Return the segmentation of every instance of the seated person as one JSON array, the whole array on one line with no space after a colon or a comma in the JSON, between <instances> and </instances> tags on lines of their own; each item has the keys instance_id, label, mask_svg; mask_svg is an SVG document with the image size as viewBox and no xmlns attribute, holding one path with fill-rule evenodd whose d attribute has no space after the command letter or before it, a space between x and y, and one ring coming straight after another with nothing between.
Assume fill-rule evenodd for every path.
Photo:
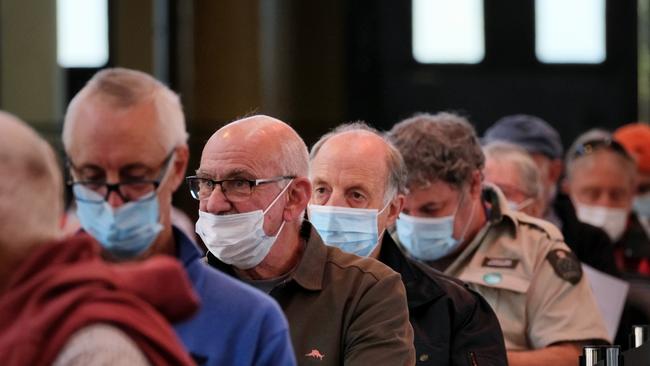
<instances>
[{"instance_id":1,"label":"seated person","mask_svg":"<svg viewBox=\"0 0 650 366\"><path fill-rule=\"evenodd\" d=\"M47 143L32 130L14 117L1 111L0 116L0 214L0 339L0 359L5 366L41 365L104 365L108 364L135 365L194 365L166 320L178 321L191 316L198 306L196 298L180 265L168 256L129 265L110 265L102 260L98 244L86 235L70 238L62 237L59 225L63 212L63 181L54 153ZM158 291L164 285L167 291Z\"/></svg>"},{"instance_id":2,"label":"seated person","mask_svg":"<svg viewBox=\"0 0 650 366\"><path fill-rule=\"evenodd\" d=\"M376 131L365 124L357 122L353 124L340 126L320 139L311 150L310 178L313 185L313 192L308 211L310 221L327 244L355 254L376 258L400 274L405 287L409 306L409 317L414 330L417 365L467 365L471 361L481 365L507 365L502 333L497 319L489 304L477 293L469 289L461 282L451 278L417 261L407 258L397 246L386 229L394 225L403 205L406 174L406 167L399 151Z\"/></svg>"},{"instance_id":3,"label":"seated person","mask_svg":"<svg viewBox=\"0 0 650 366\"><path fill-rule=\"evenodd\" d=\"M642 226L645 230L646 234L650 236L650 126L646 123L633 123L621 127L615 131L613 136L615 140L623 145L628 153L635 159L637 167L637 177L635 197L633 203L633 210Z\"/></svg>"},{"instance_id":4,"label":"seated person","mask_svg":"<svg viewBox=\"0 0 650 366\"><path fill-rule=\"evenodd\" d=\"M545 200L543 213L541 217L556 225L561 231L566 243L581 261L603 272L615 276L619 275L613 256L612 244L605 232L599 228L580 221L577 217L572 203L566 194L557 190L563 170L563 146L559 134L550 124L538 117L524 114L505 116L499 120L485 132L483 142L487 144L497 141L509 142L521 147L530 154L538 168L543 187L543 196Z\"/></svg>"},{"instance_id":5,"label":"seated person","mask_svg":"<svg viewBox=\"0 0 650 366\"><path fill-rule=\"evenodd\" d=\"M319 235L303 217L312 193L312 187L308 178L309 160L306 145L297 133L285 123L267 116L252 116L226 125L213 134L204 148L196 176L188 178L191 193L199 202L199 218L196 231L209 249L208 260L209 264L266 292L278 301L289 321L294 348L300 365L414 365L413 331L409 322L404 286L399 275L383 264L372 259L359 257L325 245Z\"/></svg>"},{"instance_id":6,"label":"seated person","mask_svg":"<svg viewBox=\"0 0 650 366\"><path fill-rule=\"evenodd\" d=\"M66 112L62 134L79 221L83 230L100 242L105 257L113 261L135 261L161 254L172 255L182 263L201 301L201 307L195 316L185 322L174 324L176 332L197 363L204 365L290 365L295 363L287 322L277 304L269 297L211 268L201 260L203 255L194 242L172 223L172 194L182 184L189 158L184 116L178 96L151 76L137 71L118 68L99 71L72 100Z\"/></svg>"},{"instance_id":7,"label":"seated person","mask_svg":"<svg viewBox=\"0 0 650 366\"><path fill-rule=\"evenodd\" d=\"M507 199L509 207L514 211L519 211L534 217L542 217L545 204L541 179L535 163L526 151L516 145L510 143L495 141L483 147L486 160L483 172L485 182L492 184L499 188Z\"/></svg>"},{"instance_id":8,"label":"seated person","mask_svg":"<svg viewBox=\"0 0 650 366\"><path fill-rule=\"evenodd\" d=\"M484 186L482 180L484 157L474 129L465 118L449 113L416 115L395 125L387 135L402 154L408 169L407 194L403 211L396 223L399 242L411 256L424 261L447 274L461 279L485 297L496 313L503 331L509 364L515 366L547 365L574 366L584 344L608 342L608 336L586 277L582 273L580 263L563 241L561 233L550 223L509 209L506 201L499 189Z\"/></svg>"},{"instance_id":9,"label":"seated person","mask_svg":"<svg viewBox=\"0 0 650 366\"><path fill-rule=\"evenodd\" d=\"M576 208L578 218L582 221L601 228L606 232L614 244L615 259L619 270L625 274L631 273L650 276L650 240L632 209L636 188L637 173L635 161L617 141L613 139L611 134L602 130L591 130L578 137L567 153L566 162L567 171L565 187Z\"/></svg>"}]
</instances>

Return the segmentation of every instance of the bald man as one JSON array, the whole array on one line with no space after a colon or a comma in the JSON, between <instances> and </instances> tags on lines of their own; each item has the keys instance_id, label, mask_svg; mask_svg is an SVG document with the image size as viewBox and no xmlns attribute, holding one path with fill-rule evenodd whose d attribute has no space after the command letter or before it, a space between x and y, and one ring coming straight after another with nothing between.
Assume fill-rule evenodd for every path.
<instances>
[{"instance_id":1,"label":"bald man","mask_svg":"<svg viewBox=\"0 0 650 366\"><path fill-rule=\"evenodd\" d=\"M172 194L183 181L188 160L187 134L181 105L178 96L151 76L138 71L116 68L99 71L73 99L66 113L62 135L81 227L100 242L107 258L116 261L133 261L161 254L172 255L182 262L202 303L200 311L190 320L175 325L175 330L197 363L205 365L287 365L295 364L287 322L277 304L269 297L207 266L201 259L203 255L193 241L170 222Z\"/></svg>"},{"instance_id":2,"label":"bald man","mask_svg":"<svg viewBox=\"0 0 650 366\"><path fill-rule=\"evenodd\" d=\"M455 280L421 263L406 257L386 230L394 225L404 203L406 168L400 152L376 130L359 121L352 124L342 125L322 137L313 147L310 154L311 164L310 175L313 185L313 192L309 209L309 219L326 243L352 253L377 259L399 273L407 292L410 320L414 330L417 365L469 365L471 361L481 365L507 365L503 336L496 316L487 302L477 293L468 289L461 281ZM340 241L343 237L350 241Z\"/></svg>"},{"instance_id":3,"label":"bald man","mask_svg":"<svg viewBox=\"0 0 650 366\"><path fill-rule=\"evenodd\" d=\"M325 245L310 223L302 220L310 198L312 185L308 179L308 155L306 145L293 129L281 121L265 116L253 116L227 125L216 132L205 146L196 176L187 178L193 198L200 200L197 231L210 251L208 261L211 265L268 293L279 302L289 321L294 348L300 365L414 365L413 332L409 323L405 291L399 275L384 265L371 259L359 257Z\"/></svg>"},{"instance_id":4,"label":"bald man","mask_svg":"<svg viewBox=\"0 0 650 366\"><path fill-rule=\"evenodd\" d=\"M36 133L14 117L0 111L0 201L0 315L0 357L3 365L71 365L126 364L134 366L156 364L189 365L193 363L165 319L179 320L191 315L197 306L190 286L180 265L170 258L159 258L130 266L106 264L100 257L98 245L89 236L81 235L74 238L63 238L59 226L63 211L63 181L52 149ZM147 290L143 283L147 279L169 286L168 291L158 294Z\"/></svg>"}]
</instances>

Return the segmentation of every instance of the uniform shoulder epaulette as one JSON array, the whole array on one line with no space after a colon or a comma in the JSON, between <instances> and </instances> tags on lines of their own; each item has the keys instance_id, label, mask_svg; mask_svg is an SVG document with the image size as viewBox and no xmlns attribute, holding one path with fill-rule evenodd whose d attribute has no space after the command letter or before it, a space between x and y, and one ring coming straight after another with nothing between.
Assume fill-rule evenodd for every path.
<instances>
[{"instance_id":1,"label":"uniform shoulder epaulette","mask_svg":"<svg viewBox=\"0 0 650 366\"><path fill-rule=\"evenodd\" d=\"M563 235L558 227L552 223L548 221L530 216L521 212L517 212L516 217L519 222L536 228L545 233L551 240L556 241L564 241Z\"/></svg>"}]
</instances>

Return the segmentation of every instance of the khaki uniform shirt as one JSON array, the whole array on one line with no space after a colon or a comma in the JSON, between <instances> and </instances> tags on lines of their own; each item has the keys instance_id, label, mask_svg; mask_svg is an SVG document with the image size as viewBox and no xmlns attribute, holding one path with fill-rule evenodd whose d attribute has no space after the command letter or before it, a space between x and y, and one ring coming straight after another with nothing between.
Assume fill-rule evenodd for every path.
<instances>
[{"instance_id":1,"label":"khaki uniform shirt","mask_svg":"<svg viewBox=\"0 0 650 366\"><path fill-rule=\"evenodd\" d=\"M561 233L551 223L509 210L505 198L497 189L488 186L485 191L486 201L491 204L488 222L456 260L444 272L463 280L485 297L494 310L501 323L507 350L522 350L539 349L560 342L569 341L610 340L586 276L582 275L580 263L564 242Z\"/></svg>"},{"instance_id":2,"label":"khaki uniform shirt","mask_svg":"<svg viewBox=\"0 0 650 366\"><path fill-rule=\"evenodd\" d=\"M270 295L278 301L288 319L293 346L299 365L394 366L415 364L415 352L413 342L413 330L410 324L405 288L398 273L376 260L347 253L337 248L325 245L310 223L304 222L301 234L307 243L301 260L290 277L271 290ZM209 253L208 261L212 266L234 276L231 266L225 264Z\"/></svg>"}]
</instances>

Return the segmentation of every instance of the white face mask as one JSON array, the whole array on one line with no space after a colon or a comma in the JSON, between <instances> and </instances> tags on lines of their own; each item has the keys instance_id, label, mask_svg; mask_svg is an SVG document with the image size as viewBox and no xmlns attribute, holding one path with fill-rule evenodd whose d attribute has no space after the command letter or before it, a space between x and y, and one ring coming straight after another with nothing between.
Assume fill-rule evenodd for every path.
<instances>
[{"instance_id":1,"label":"white face mask","mask_svg":"<svg viewBox=\"0 0 650 366\"><path fill-rule=\"evenodd\" d=\"M263 231L264 215L278 200L288 188L293 180L291 180L269 205L265 210L258 210L245 213L226 215L215 215L207 212L199 211L199 218L196 224L196 232L201 238L210 252L223 262L241 269L249 269L259 265L269 252L277 237L284 227L284 221L275 236L269 236Z\"/></svg>"},{"instance_id":2,"label":"white face mask","mask_svg":"<svg viewBox=\"0 0 650 366\"><path fill-rule=\"evenodd\" d=\"M581 221L603 229L614 243L619 240L626 229L628 216L629 214L628 210L619 208L611 208L599 206L592 206L579 203L575 203L577 217Z\"/></svg>"}]
</instances>

